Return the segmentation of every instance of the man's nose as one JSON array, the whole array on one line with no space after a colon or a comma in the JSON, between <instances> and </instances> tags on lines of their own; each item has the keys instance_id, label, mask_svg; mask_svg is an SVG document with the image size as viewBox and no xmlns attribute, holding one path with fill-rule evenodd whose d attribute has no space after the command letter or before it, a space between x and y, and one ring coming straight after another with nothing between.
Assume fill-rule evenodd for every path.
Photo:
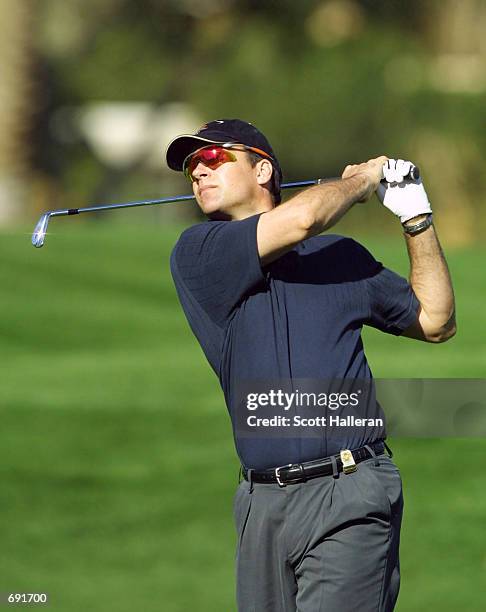
<instances>
[{"instance_id":1,"label":"man's nose","mask_svg":"<svg viewBox=\"0 0 486 612\"><path fill-rule=\"evenodd\" d=\"M199 180L204 177L208 176L209 172L210 172L210 168L202 163L203 162L199 162L192 172L192 177L193 175L194 180Z\"/></svg>"}]
</instances>

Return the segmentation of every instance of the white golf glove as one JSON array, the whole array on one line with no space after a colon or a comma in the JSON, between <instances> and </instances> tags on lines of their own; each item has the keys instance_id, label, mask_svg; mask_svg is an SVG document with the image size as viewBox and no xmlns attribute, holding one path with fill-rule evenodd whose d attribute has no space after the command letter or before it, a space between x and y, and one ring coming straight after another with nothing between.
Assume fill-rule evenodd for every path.
<instances>
[{"instance_id":1,"label":"white golf glove","mask_svg":"<svg viewBox=\"0 0 486 612\"><path fill-rule=\"evenodd\" d=\"M432 213L431 207L421 179L416 180L404 179L408 174L413 165L410 161L390 159L384 164L383 171L385 182L380 183L376 192L380 201L399 218L402 223L422 214Z\"/></svg>"}]
</instances>

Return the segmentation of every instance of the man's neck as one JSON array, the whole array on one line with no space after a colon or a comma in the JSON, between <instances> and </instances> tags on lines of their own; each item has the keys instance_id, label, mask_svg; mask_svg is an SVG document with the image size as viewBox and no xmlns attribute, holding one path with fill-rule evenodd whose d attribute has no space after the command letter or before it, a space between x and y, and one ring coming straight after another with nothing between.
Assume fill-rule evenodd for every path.
<instances>
[{"instance_id":1,"label":"man's neck","mask_svg":"<svg viewBox=\"0 0 486 612\"><path fill-rule=\"evenodd\" d=\"M227 220L227 221L242 220L258 214L270 211L274 208L273 202L268 200L262 200L257 203L253 203L248 205L242 205L235 207L228 211L218 211L213 214L218 216L211 216L212 219Z\"/></svg>"}]
</instances>

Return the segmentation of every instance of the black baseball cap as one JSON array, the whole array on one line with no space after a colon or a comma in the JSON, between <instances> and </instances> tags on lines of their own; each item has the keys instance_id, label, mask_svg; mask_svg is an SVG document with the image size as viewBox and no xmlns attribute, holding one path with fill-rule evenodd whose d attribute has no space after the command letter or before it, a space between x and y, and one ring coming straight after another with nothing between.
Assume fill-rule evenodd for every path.
<instances>
[{"instance_id":1,"label":"black baseball cap","mask_svg":"<svg viewBox=\"0 0 486 612\"><path fill-rule=\"evenodd\" d=\"M193 134L185 134L178 136L169 143L166 153L167 166L176 171L182 171L184 161L188 155L207 144L224 144L230 142L242 144L260 149L270 156L274 171L273 192L276 197L277 204L280 200L280 184L282 180L282 170L271 146L264 134L251 124L239 119L223 119L212 121L203 125Z\"/></svg>"}]
</instances>

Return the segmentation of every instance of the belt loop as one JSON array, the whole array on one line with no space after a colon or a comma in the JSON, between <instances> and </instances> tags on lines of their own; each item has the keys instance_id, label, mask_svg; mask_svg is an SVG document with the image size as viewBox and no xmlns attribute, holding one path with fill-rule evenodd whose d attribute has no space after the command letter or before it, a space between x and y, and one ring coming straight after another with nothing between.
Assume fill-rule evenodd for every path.
<instances>
[{"instance_id":1,"label":"belt loop","mask_svg":"<svg viewBox=\"0 0 486 612\"><path fill-rule=\"evenodd\" d=\"M379 461L375 452L370 445L365 445L364 447L370 454L374 459L374 464L377 468L380 464Z\"/></svg>"},{"instance_id":2,"label":"belt loop","mask_svg":"<svg viewBox=\"0 0 486 612\"><path fill-rule=\"evenodd\" d=\"M339 478L339 473L336 459L334 455L331 455L330 460L331 458L332 470L333 470L332 473L333 478Z\"/></svg>"},{"instance_id":3,"label":"belt loop","mask_svg":"<svg viewBox=\"0 0 486 612\"><path fill-rule=\"evenodd\" d=\"M393 456L393 452L392 451L385 441L383 440L384 445L387 451L390 458L394 457Z\"/></svg>"},{"instance_id":4,"label":"belt loop","mask_svg":"<svg viewBox=\"0 0 486 612\"><path fill-rule=\"evenodd\" d=\"M240 465L238 476L238 484L240 484L242 479L242 466Z\"/></svg>"},{"instance_id":5,"label":"belt loop","mask_svg":"<svg viewBox=\"0 0 486 612\"><path fill-rule=\"evenodd\" d=\"M301 473L301 477L303 481L303 482L307 482L308 479L305 471L303 465L299 463L298 465Z\"/></svg>"},{"instance_id":6,"label":"belt loop","mask_svg":"<svg viewBox=\"0 0 486 612\"><path fill-rule=\"evenodd\" d=\"M250 486L249 489L249 493L250 495L253 491L253 469L248 469L247 472L247 478Z\"/></svg>"}]
</instances>

